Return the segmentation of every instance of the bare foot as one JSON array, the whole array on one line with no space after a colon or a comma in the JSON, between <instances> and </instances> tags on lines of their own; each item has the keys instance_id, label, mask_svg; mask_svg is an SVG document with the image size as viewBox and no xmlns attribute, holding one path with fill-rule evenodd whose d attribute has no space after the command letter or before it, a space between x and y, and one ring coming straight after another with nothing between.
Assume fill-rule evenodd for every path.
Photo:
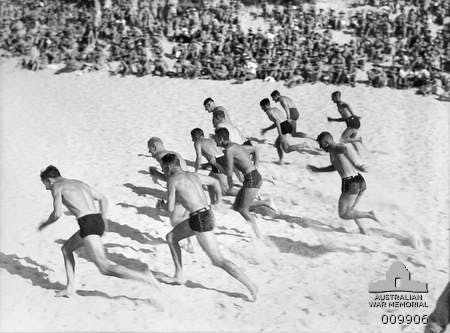
<instances>
[{"instance_id":1,"label":"bare foot","mask_svg":"<svg viewBox=\"0 0 450 333\"><path fill-rule=\"evenodd\" d=\"M153 274L150 270L146 270L144 274L146 275L147 280L146 282L150 285L154 287L155 289L160 290L160 287L158 282Z\"/></svg>"},{"instance_id":2,"label":"bare foot","mask_svg":"<svg viewBox=\"0 0 450 333\"><path fill-rule=\"evenodd\" d=\"M194 249L191 241L190 238L187 238L186 241L181 242L181 248L182 248L189 253L193 254L194 253Z\"/></svg>"},{"instance_id":3,"label":"bare foot","mask_svg":"<svg viewBox=\"0 0 450 333\"><path fill-rule=\"evenodd\" d=\"M249 289L251 296L249 297L249 301L251 302L255 302L257 298L258 289L256 285L252 284L252 285Z\"/></svg>"},{"instance_id":4,"label":"bare foot","mask_svg":"<svg viewBox=\"0 0 450 333\"><path fill-rule=\"evenodd\" d=\"M354 220L358 227L360 234L366 235L366 232L365 231L358 220L356 219Z\"/></svg>"},{"instance_id":5,"label":"bare foot","mask_svg":"<svg viewBox=\"0 0 450 333\"><path fill-rule=\"evenodd\" d=\"M381 225L382 225L382 224L378 218L376 216L374 211L370 211L369 214L370 214L370 218L375 221Z\"/></svg>"},{"instance_id":6,"label":"bare foot","mask_svg":"<svg viewBox=\"0 0 450 333\"><path fill-rule=\"evenodd\" d=\"M64 289L55 293L55 297L66 297L68 298L75 295L75 290L66 288L67 289Z\"/></svg>"},{"instance_id":7,"label":"bare foot","mask_svg":"<svg viewBox=\"0 0 450 333\"><path fill-rule=\"evenodd\" d=\"M175 275L174 277L162 276L160 279L161 281L165 283L170 284L184 285L186 282L186 280L183 275L179 274L180 275Z\"/></svg>"}]
</instances>

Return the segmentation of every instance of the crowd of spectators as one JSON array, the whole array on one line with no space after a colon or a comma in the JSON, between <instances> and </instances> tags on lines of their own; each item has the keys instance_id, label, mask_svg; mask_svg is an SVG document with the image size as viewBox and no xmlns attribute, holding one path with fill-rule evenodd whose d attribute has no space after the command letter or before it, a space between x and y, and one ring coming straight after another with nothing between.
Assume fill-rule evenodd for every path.
<instances>
[{"instance_id":1,"label":"crowd of spectators","mask_svg":"<svg viewBox=\"0 0 450 333\"><path fill-rule=\"evenodd\" d=\"M448 88L450 26L446 21L450 15L450 6L447 0L358 0L346 11L324 10L310 4L279 6L264 1L257 7L249 7L254 17L266 23L267 29L243 29L240 14L243 5L238 1L217 1L209 4L204 0L191 1L172 0L113 0L104 5L99 1L17 0L0 1L1 30L0 45L4 55L21 56L23 67L35 70L63 61L66 65L61 71L109 69L112 74L141 76L148 75L225 80L234 79L237 84L250 79L282 80L290 87L301 83L322 81L327 83L355 85L361 71L367 73L367 84L377 87L389 86L395 88L419 87L421 92L426 94L432 91L438 81L444 89ZM338 35L348 42L339 44L333 38Z\"/></svg>"}]
</instances>

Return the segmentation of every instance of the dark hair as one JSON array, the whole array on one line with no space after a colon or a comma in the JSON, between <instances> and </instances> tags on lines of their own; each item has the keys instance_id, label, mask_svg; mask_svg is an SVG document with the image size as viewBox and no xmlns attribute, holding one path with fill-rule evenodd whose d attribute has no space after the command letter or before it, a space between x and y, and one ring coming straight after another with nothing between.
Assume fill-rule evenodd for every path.
<instances>
[{"instance_id":1,"label":"dark hair","mask_svg":"<svg viewBox=\"0 0 450 333\"><path fill-rule=\"evenodd\" d=\"M342 95L341 94L341 92L339 91L334 91L331 96L333 97L338 96Z\"/></svg>"},{"instance_id":2,"label":"dark hair","mask_svg":"<svg viewBox=\"0 0 450 333\"><path fill-rule=\"evenodd\" d=\"M216 118L223 118L224 120L225 116L225 112L222 110L218 109L213 112L213 117Z\"/></svg>"},{"instance_id":3,"label":"dark hair","mask_svg":"<svg viewBox=\"0 0 450 333\"><path fill-rule=\"evenodd\" d=\"M271 97L281 95L278 90L274 90L271 94Z\"/></svg>"},{"instance_id":4,"label":"dark hair","mask_svg":"<svg viewBox=\"0 0 450 333\"><path fill-rule=\"evenodd\" d=\"M332 137L332 136L329 132L323 131L325 132L321 132L318 136L316 140L318 142L320 142L322 139L330 137L331 139Z\"/></svg>"},{"instance_id":5,"label":"dark hair","mask_svg":"<svg viewBox=\"0 0 450 333\"><path fill-rule=\"evenodd\" d=\"M218 138L222 138L224 140L229 141L229 132L227 128L219 128L215 130L215 137Z\"/></svg>"},{"instance_id":6,"label":"dark hair","mask_svg":"<svg viewBox=\"0 0 450 333\"><path fill-rule=\"evenodd\" d=\"M51 165L48 165L42 172L41 170L40 176L41 180L45 180L49 178L56 178L61 176L61 175L59 171L55 166Z\"/></svg>"},{"instance_id":7,"label":"dark hair","mask_svg":"<svg viewBox=\"0 0 450 333\"><path fill-rule=\"evenodd\" d=\"M191 136L194 137L204 137L204 133L202 129L198 128L196 128L191 131Z\"/></svg>"},{"instance_id":8,"label":"dark hair","mask_svg":"<svg viewBox=\"0 0 450 333\"><path fill-rule=\"evenodd\" d=\"M180 162L178 158L175 154L169 153L165 155L164 155L161 160L161 164L166 165L174 165L179 167L180 166Z\"/></svg>"},{"instance_id":9,"label":"dark hair","mask_svg":"<svg viewBox=\"0 0 450 333\"><path fill-rule=\"evenodd\" d=\"M360 122L358 117L356 116L352 116L347 119L347 123L348 127L355 129L359 129L360 127Z\"/></svg>"},{"instance_id":10,"label":"dark hair","mask_svg":"<svg viewBox=\"0 0 450 333\"><path fill-rule=\"evenodd\" d=\"M210 97L209 97L205 99L203 103L203 104L205 107L208 103L213 102L215 101Z\"/></svg>"},{"instance_id":11,"label":"dark hair","mask_svg":"<svg viewBox=\"0 0 450 333\"><path fill-rule=\"evenodd\" d=\"M270 106L270 100L267 98L265 98L260 101L260 106L262 107L266 106Z\"/></svg>"}]
</instances>

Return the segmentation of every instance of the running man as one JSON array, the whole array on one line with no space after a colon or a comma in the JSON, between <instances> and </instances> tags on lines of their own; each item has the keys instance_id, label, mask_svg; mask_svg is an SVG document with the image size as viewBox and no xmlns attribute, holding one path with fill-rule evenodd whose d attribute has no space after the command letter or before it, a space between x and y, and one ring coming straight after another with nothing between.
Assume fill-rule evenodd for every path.
<instances>
[{"instance_id":1,"label":"running man","mask_svg":"<svg viewBox=\"0 0 450 333\"><path fill-rule=\"evenodd\" d=\"M152 137L147 141L148 150L152 157L159 162L162 169L161 161L163 157L168 154L172 154L176 155L181 164L182 169L186 169L186 162L178 153L171 151L166 150L163 142L160 138L156 137ZM149 172L154 182L161 180L166 182L167 178L165 174L159 171L158 171L156 167L149 167ZM185 209L179 205L176 207L176 211L175 215L179 216L179 220L183 219L187 213ZM157 203L156 208L168 211L167 210L167 202L163 199L158 199ZM194 252L193 246L190 238L188 238L183 248L190 253ZM173 223L173 220L170 221Z\"/></svg>"},{"instance_id":2,"label":"running man","mask_svg":"<svg viewBox=\"0 0 450 333\"><path fill-rule=\"evenodd\" d=\"M163 142L160 138L156 137L151 137L147 143L148 150L152 157L161 164L162 157L169 153L177 155L180 161L182 168L185 169L186 167L186 163L184 159L177 153L172 151L168 151L165 147ZM162 172L158 171L156 167L150 167L149 172L151 176L154 180L157 179L161 180L166 181L166 176Z\"/></svg>"},{"instance_id":3,"label":"running man","mask_svg":"<svg viewBox=\"0 0 450 333\"><path fill-rule=\"evenodd\" d=\"M339 217L346 220L353 219L356 223L361 234L366 234L360 223L359 219L368 218L380 223L376 217L374 211L363 212L356 210L356 206L366 189L366 184L363 176L356 170L365 171L364 167L355 163L348 154L348 146L334 142L332 135L328 132L321 132L317 139L320 147L330 154L331 165L326 167L319 167L308 165L308 169L314 172L330 172L336 170L342 179L341 194L338 205Z\"/></svg>"},{"instance_id":4,"label":"running man","mask_svg":"<svg viewBox=\"0 0 450 333\"><path fill-rule=\"evenodd\" d=\"M233 205L233 209L241 214L247 222L249 222L257 238L262 240L263 237L257 225L254 217L250 214L250 210L260 206L266 206L277 212L272 200L270 199L255 201L262 184L262 177L253 163L248 150L252 148L256 158L256 166L259 159L259 152L252 146L245 147L230 141L228 129L224 128L220 128L215 130L215 139L219 147L225 147L226 173L228 177L229 184L229 188L233 188L233 184L232 173L235 168L244 174L244 182L236 197L235 201Z\"/></svg>"},{"instance_id":5,"label":"running man","mask_svg":"<svg viewBox=\"0 0 450 333\"><path fill-rule=\"evenodd\" d=\"M73 252L79 248L84 246L88 255L98 268L102 274L127 279L131 279L152 285L154 292L159 290L158 284L150 271L144 273L129 269L114 263L107 259L101 239L105 231L105 225L108 203L105 196L92 187L78 180L63 178L57 168L51 165L40 173L41 180L47 190L51 191L53 198L53 211L45 222L41 223L38 229L40 231L49 225L55 222L61 217L63 204L77 218L80 229L74 234L63 244L62 249L65 265L67 280L66 288L55 295L58 297L69 297L75 294L76 290L74 282L75 266L75 261ZM96 208L95 201L99 202L100 213Z\"/></svg>"},{"instance_id":6,"label":"running man","mask_svg":"<svg viewBox=\"0 0 450 333\"><path fill-rule=\"evenodd\" d=\"M249 301L256 301L257 289L253 282L233 263L222 256L213 230L215 225L215 221L212 209L208 204L206 196L201 185L206 185L214 190L216 200L213 204L220 205L222 192L219 184L217 180L211 177L202 175L198 173L186 172L181 169L179 160L175 154L167 154L162 159L162 164L163 170L168 179L168 210L173 213L177 204L182 205L189 213L189 217L185 220L174 227L172 231L167 234L166 238L170 248L175 267L175 274L173 278L168 281L180 284L184 284L186 280L183 275L181 249L179 245L179 241L185 238L195 235L201 247L212 261L213 265L221 268L240 282L249 290L251 296Z\"/></svg>"},{"instance_id":7,"label":"running man","mask_svg":"<svg viewBox=\"0 0 450 333\"><path fill-rule=\"evenodd\" d=\"M237 127L232 124L227 122L226 119L226 115L223 110L215 110L213 113L213 125L215 129L221 128L225 128L229 131L231 140L236 143L239 144L248 145L252 145L250 141L247 139L245 137L242 133Z\"/></svg>"},{"instance_id":8,"label":"running man","mask_svg":"<svg viewBox=\"0 0 450 333\"><path fill-rule=\"evenodd\" d=\"M223 111L225 116L225 122L231 125L233 125L233 122L232 122L230 117L229 116L227 109L221 106L216 106L214 100L210 97L209 97L205 99L203 103L205 110L209 113L214 113L214 111Z\"/></svg>"},{"instance_id":9,"label":"running man","mask_svg":"<svg viewBox=\"0 0 450 333\"><path fill-rule=\"evenodd\" d=\"M350 122L356 118L357 122L357 126L359 129L360 125L359 119L362 118L355 115L349 105L341 100L341 95L340 91L334 91L331 96L332 101L337 105L338 111L342 117L338 118L327 117L327 120L331 122L346 122L347 128L342 134L341 138L349 137L348 131L352 132L350 128Z\"/></svg>"},{"instance_id":10,"label":"running man","mask_svg":"<svg viewBox=\"0 0 450 333\"><path fill-rule=\"evenodd\" d=\"M291 135L294 137L304 138L308 138L313 140L315 139L310 137L305 133L301 132L297 132L297 121L299 118L299 112L296 106L291 98L287 96L282 96L278 90L274 90L271 94L272 100L276 103L278 102L282 106L286 113L287 119L291 125L292 129Z\"/></svg>"},{"instance_id":11,"label":"running man","mask_svg":"<svg viewBox=\"0 0 450 333\"><path fill-rule=\"evenodd\" d=\"M202 164L201 165L202 156L205 157L208 162L212 167L212 169L209 175L210 176L217 179L221 185L222 191L222 195L225 195L228 191L228 184L226 175L224 171L226 167L224 154L213 139L205 138L203 130L196 128L191 131L191 138L194 143L194 147L196 152L195 169L195 173L201 168Z\"/></svg>"},{"instance_id":12,"label":"running man","mask_svg":"<svg viewBox=\"0 0 450 333\"><path fill-rule=\"evenodd\" d=\"M277 150L279 158L279 164L283 164L283 159L284 153L290 153L296 151L300 153L320 154L316 151L311 149L306 143L294 145L290 145L287 135L292 133L292 127L289 121L288 121L286 113L275 107L270 107L270 100L266 98L260 101L261 109L265 112L268 117L273 123L272 125L268 127L261 130L261 134L264 135L268 131L276 128L278 132L278 136L274 144Z\"/></svg>"}]
</instances>

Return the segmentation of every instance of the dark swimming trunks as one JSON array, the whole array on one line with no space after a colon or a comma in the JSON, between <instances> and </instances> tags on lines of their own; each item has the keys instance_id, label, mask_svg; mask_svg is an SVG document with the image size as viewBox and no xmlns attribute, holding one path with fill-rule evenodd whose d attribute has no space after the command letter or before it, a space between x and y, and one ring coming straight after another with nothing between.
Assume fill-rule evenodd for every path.
<instances>
[{"instance_id":1,"label":"dark swimming trunks","mask_svg":"<svg viewBox=\"0 0 450 333\"><path fill-rule=\"evenodd\" d=\"M189 219L189 225L192 230L198 232L203 232L212 231L214 228L214 216L210 208L209 207L205 207L190 214Z\"/></svg>"},{"instance_id":2,"label":"dark swimming trunks","mask_svg":"<svg viewBox=\"0 0 450 333\"><path fill-rule=\"evenodd\" d=\"M255 169L249 173L244 175L243 189L244 188L260 188L262 185L262 177L260 173Z\"/></svg>"},{"instance_id":3,"label":"dark swimming trunks","mask_svg":"<svg viewBox=\"0 0 450 333\"><path fill-rule=\"evenodd\" d=\"M78 218L78 222L80 229L80 236L83 238L89 235L95 234L96 235L102 236L103 235L105 230L105 226L104 221L101 214L91 214Z\"/></svg>"},{"instance_id":4,"label":"dark swimming trunks","mask_svg":"<svg viewBox=\"0 0 450 333\"><path fill-rule=\"evenodd\" d=\"M366 183L364 179L361 174L358 173L358 175L350 177L344 178L342 180L341 192L343 193L350 194L358 194L366 189Z\"/></svg>"},{"instance_id":5,"label":"dark swimming trunks","mask_svg":"<svg viewBox=\"0 0 450 333\"><path fill-rule=\"evenodd\" d=\"M287 121L285 121L280 124L281 129L281 133L284 135L285 134L291 134L293 130L292 125Z\"/></svg>"},{"instance_id":6,"label":"dark swimming trunks","mask_svg":"<svg viewBox=\"0 0 450 333\"><path fill-rule=\"evenodd\" d=\"M347 127L355 129L359 129L360 127L360 122L358 117L356 116L352 116L348 118L347 117L346 121Z\"/></svg>"},{"instance_id":7,"label":"dark swimming trunks","mask_svg":"<svg viewBox=\"0 0 450 333\"><path fill-rule=\"evenodd\" d=\"M250 140L248 140L244 142L243 145L245 145L252 146L252 142L251 144Z\"/></svg>"},{"instance_id":8,"label":"dark swimming trunks","mask_svg":"<svg viewBox=\"0 0 450 333\"><path fill-rule=\"evenodd\" d=\"M290 119L295 120L297 120L299 117L299 113L297 109L295 108L289 108L290 118Z\"/></svg>"}]
</instances>

